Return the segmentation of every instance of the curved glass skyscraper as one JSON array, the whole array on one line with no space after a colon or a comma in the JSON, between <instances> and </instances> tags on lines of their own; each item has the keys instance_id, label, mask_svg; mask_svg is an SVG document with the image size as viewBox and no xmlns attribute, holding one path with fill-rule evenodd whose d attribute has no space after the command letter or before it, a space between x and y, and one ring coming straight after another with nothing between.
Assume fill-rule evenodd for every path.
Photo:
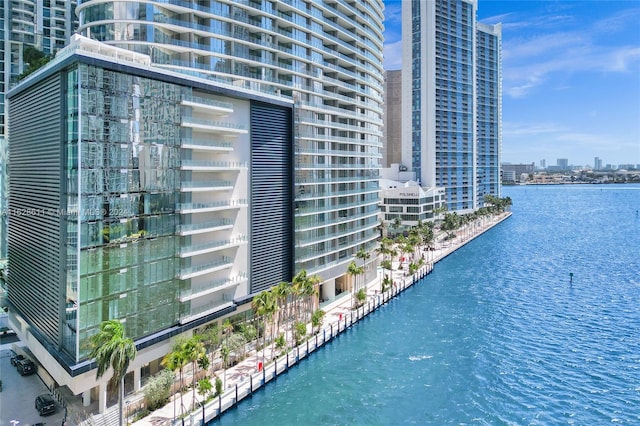
<instances>
[{"instance_id":1,"label":"curved glass skyscraper","mask_svg":"<svg viewBox=\"0 0 640 426\"><path fill-rule=\"evenodd\" d=\"M329 299L342 289L347 265L361 248L370 252L376 245L381 140L383 65L383 2L379 0L358 1L348 0L317 1L313 0L201 0L196 2L175 0L140 1L115 1L90 0L79 3L80 33L105 43L150 55L154 65L225 82L238 88L290 97L295 101L294 137L295 145L295 270L320 275L324 281L320 299Z\"/></svg>"}]
</instances>

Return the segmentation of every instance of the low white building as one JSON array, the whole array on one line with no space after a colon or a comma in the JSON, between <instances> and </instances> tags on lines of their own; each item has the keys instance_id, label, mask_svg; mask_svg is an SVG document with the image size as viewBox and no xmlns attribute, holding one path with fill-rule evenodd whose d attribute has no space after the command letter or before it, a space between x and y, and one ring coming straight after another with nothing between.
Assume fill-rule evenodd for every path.
<instances>
[{"instance_id":1,"label":"low white building","mask_svg":"<svg viewBox=\"0 0 640 426\"><path fill-rule=\"evenodd\" d=\"M381 219L389 228L398 217L402 222L402 229L417 225L419 221L433 221L436 217L433 211L445 205L445 189L436 187L423 188L415 180L414 174L405 170L402 165L392 163L391 168L382 170L380 183L381 193Z\"/></svg>"}]
</instances>

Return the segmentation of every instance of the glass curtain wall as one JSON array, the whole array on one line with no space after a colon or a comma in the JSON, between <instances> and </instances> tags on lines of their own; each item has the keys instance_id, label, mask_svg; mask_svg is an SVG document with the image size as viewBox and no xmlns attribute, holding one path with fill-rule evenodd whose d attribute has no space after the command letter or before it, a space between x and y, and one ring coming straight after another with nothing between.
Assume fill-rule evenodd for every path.
<instances>
[{"instance_id":1,"label":"glass curtain wall","mask_svg":"<svg viewBox=\"0 0 640 426\"><path fill-rule=\"evenodd\" d=\"M86 65L81 65L67 75L67 158L66 167L68 220L67 225L67 325L64 338L65 350L80 359L87 354L86 340L105 319L118 319L125 322L127 336L137 338L176 323L179 315L175 277L179 266L176 261L177 239L175 232L178 220L176 210L180 185L180 104L182 87Z\"/></svg>"}]
</instances>

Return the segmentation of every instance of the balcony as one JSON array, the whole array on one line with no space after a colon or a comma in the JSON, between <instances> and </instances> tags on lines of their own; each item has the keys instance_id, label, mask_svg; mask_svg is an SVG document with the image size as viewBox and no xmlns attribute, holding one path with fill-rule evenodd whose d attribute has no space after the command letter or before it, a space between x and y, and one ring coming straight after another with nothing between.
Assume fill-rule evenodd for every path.
<instances>
[{"instance_id":1,"label":"balcony","mask_svg":"<svg viewBox=\"0 0 640 426\"><path fill-rule=\"evenodd\" d=\"M208 203L183 203L177 204L177 209L181 214L200 213L219 211L242 208L247 206L247 199L239 199L237 200L224 201Z\"/></svg>"},{"instance_id":2,"label":"balcony","mask_svg":"<svg viewBox=\"0 0 640 426\"><path fill-rule=\"evenodd\" d=\"M214 161L192 160L181 160L181 170L188 170L196 172L231 171L238 171L242 169L246 169L248 165L247 162L223 161Z\"/></svg>"},{"instance_id":3,"label":"balcony","mask_svg":"<svg viewBox=\"0 0 640 426\"><path fill-rule=\"evenodd\" d=\"M195 192L218 191L227 191L233 189L233 182L226 180L217 180L215 181L195 181L183 182L181 185L181 192Z\"/></svg>"},{"instance_id":4,"label":"balcony","mask_svg":"<svg viewBox=\"0 0 640 426\"><path fill-rule=\"evenodd\" d=\"M224 135L235 136L243 134L248 134L248 130L243 125L221 121L201 119L192 117L182 117L181 127L187 127L205 132L220 134Z\"/></svg>"},{"instance_id":5,"label":"balcony","mask_svg":"<svg viewBox=\"0 0 640 426\"><path fill-rule=\"evenodd\" d=\"M231 296L225 295L221 295L223 296L205 305L197 307L191 308L188 313L181 314L180 321L181 325L206 316L218 311L222 310L228 307L234 306L233 299Z\"/></svg>"},{"instance_id":6,"label":"balcony","mask_svg":"<svg viewBox=\"0 0 640 426\"><path fill-rule=\"evenodd\" d=\"M233 112L233 105L227 102L223 102L187 95L182 95L181 105L186 106L192 107L194 109L202 110L212 114L221 116L225 116Z\"/></svg>"},{"instance_id":7,"label":"balcony","mask_svg":"<svg viewBox=\"0 0 640 426\"><path fill-rule=\"evenodd\" d=\"M239 245L247 243L247 236L238 236L238 237L227 240L212 241L205 244L193 245L188 245L180 247L179 252L179 256L182 258L191 257L239 246Z\"/></svg>"},{"instance_id":8,"label":"balcony","mask_svg":"<svg viewBox=\"0 0 640 426\"><path fill-rule=\"evenodd\" d=\"M210 151L229 152L233 151L233 147L232 143L226 141L220 140L197 139L191 138L182 138L181 141L180 146L185 149L189 149L199 151Z\"/></svg>"},{"instance_id":9,"label":"balcony","mask_svg":"<svg viewBox=\"0 0 640 426\"><path fill-rule=\"evenodd\" d=\"M185 236L205 233L231 229L233 228L233 222L229 219L225 218L223 219L217 220L196 224L185 224L177 226L177 231L180 236Z\"/></svg>"},{"instance_id":10,"label":"balcony","mask_svg":"<svg viewBox=\"0 0 640 426\"><path fill-rule=\"evenodd\" d=\"M199 298L210 294L236 286L248 280L245 274L242 274L237 276L213 281L203 285L182 291L179 296L179 301L184 302Z\"/></svg>"},{"instance_id":11,"label":"balcony","mask_svg":"<svg viewBox=\"0 0 640 426\"><path fill-rule=\"evenodd\" d=\"M182 268L180 272L178 277L180 280L184 280L214 272L233 267L233 262L232 257L224 256L212 262L200 265Z\"/></svg>"}]
</instances>

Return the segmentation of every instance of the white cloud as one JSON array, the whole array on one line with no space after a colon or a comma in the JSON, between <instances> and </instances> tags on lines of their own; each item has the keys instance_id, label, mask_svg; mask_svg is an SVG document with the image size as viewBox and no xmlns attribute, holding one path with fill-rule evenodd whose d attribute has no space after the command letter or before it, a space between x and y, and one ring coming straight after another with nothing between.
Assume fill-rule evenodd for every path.
<instances>
[{"instance_id":1,"label":"white cloud","mask_svg":"<svg viewBox=\"0 0 640 426\"><path fill-rule=\"evenodd\" d=\"M523 123L503 122L503 137L547 134L552 133L556 133L567 130L566 127L560 126L553 123Z\"/></svg>"},{"instance_id":2,"label":"white cloud","mask_svg":"<svg viewBox=\"0 0 640 426\"><path fill-rule=\"evenodd\" d=\"M640 8L634 8L632 9L626 9L618 12L608 17L601 19L594 24L593 30L604 33L614 33L622 31L628 26L637 28L638 22L640 19Z\"/></svg>"},{"instance_id":3,"label":"white cloud","mask_svg":"<svg viewBox=\"0 0 640 426\"><path fill-rule=\"evenodd\" d=\"M507 20L503 24L503 87L506 97L523 98L547 82L553 80L556 74L567 76L589 72L619 73L632 71L640 72L640 48L637 44L612 46L611 41L611 33L637 23L640 12L637 8L620 11L610 16L604 16L593 22L584 22L579 26L570 25L575 19L565 11L561 14L553 15L546 13L521 19L515 14L501 15ZM637 40L630 39L625 41L632 43Z\"/></svg>"},{"instance_id":4,"label":"white cloud","mask_svg":"<svg viewBox=\"0 0 640 426\"><path fill-rule=\"evenodd\" d=\"M384 45L384 70L396 70L401 69L402 65L402 44L401 40L392 43Z\"/></svg>"},{"instance_id":5,"label":"white cloud","mask_svg":"<svg viewBox=\"0 0 640 426\"><path fill-rule=\"evenodd\" d=\"M640 47L622 47L611 52L611 60L606 62L604 65L608 71L617 72L625 72L630 71L629 68L636 62L640 62Z\"/></svg>"}]
</instances>

